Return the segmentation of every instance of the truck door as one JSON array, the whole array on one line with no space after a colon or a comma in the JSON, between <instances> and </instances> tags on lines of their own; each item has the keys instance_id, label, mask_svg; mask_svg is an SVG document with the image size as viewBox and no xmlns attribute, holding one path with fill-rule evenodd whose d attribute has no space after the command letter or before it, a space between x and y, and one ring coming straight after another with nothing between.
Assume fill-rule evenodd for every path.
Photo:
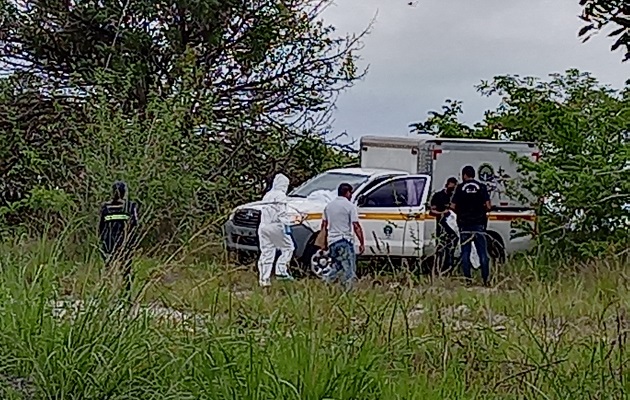
<instances>
[{"instance_id":1,"label":"truck door","mask_svg":"<svg viewBox=\"0 0 630 400\"><path fill-rule=\"evenodd\" d=\"M430 177L426 175L407 175L388 179L357 198L360 219L364 230L366 245L366 255L404 257L421 256L424 245L424 224L427 200L430 186Z\"/></svg>"}]
</instances>

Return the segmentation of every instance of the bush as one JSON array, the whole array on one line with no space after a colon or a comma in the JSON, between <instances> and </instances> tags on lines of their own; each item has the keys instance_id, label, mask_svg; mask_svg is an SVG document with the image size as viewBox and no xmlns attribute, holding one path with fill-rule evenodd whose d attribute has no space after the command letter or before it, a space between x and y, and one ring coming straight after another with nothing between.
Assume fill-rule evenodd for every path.
<instances>
[{"instance_id":1,"label":"bush","mask_svg":"<svg viewBox=\"0 0 630 400\"><path fill-rule=\"evenodd\" d=\"M458 121L462 103L449 101L440 113L434 113L424 122L417 124L416 129L450 137L471 137L535 142L542 151L542 158L536 163L526 160L517 160L525 177L523 187L536 198L544 200L544 204L534 204L538 209L538 252L546 254L550 260L575 257L596 257L608 253L620 253L628 250L628 229L630 221L630 143L628 139L628 122L630 118L630 89L614 90L601 84L590 74L571 69L564 74L554 74L546 81L531 77L501 76L479 85L478 90L485 96L499 95L502 100L497 109L486 112L484 120L472 128Z\"/></svg>"},{"instance_id":2,"label":"bush","mask_svg":"<svg viewBox=\"0 0 630 400\"><path fill-rule=\"evenodd\" d=\"M69 7L61 1L36 1L29 7L18 7L9 1L1 3L2 42L8 44L0 62L12 66L13 73L0 79L0 129L7 134L0 137L0 215L4 228L40 232L51 223L59 228L80 220L84 226L76 231L85 238L91 236L99 204L108 197L109 187L116 178L128 181L132 196L141 204L147 231L144 242L153 245L184 241L200 228L214 234L217 223L235 204L261 197L266 182L280 170L300 180L329 165L348 160L348 154L323 140L337 95L363 76L354 64L362 35L340 37L320 19L326 2L263 0L249 5L226 0L209 7L206 1L179 1L166 5L150 0L134 0L123 6L81 0ZM70 210L43 209L28 199L45 194L50 198L63 195L73 200Z\"/></svg>"}]
</instances>

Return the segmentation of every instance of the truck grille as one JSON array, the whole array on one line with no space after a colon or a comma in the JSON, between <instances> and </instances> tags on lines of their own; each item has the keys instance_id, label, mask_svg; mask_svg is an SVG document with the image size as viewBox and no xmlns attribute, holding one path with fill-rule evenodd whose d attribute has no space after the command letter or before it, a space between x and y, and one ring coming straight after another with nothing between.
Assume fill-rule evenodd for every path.
<instances>
[{"instance_id":1,"label":"truck grille","mask_svg":"<svg viewBox=\"0 0 630 400\"><path fill-rule=\"evenodd\" d=\"M248 209L237 210L233 218L234 225L243 227L258 228L260 223L261 215L260 210Z\"/></svg>"}]
</instances>

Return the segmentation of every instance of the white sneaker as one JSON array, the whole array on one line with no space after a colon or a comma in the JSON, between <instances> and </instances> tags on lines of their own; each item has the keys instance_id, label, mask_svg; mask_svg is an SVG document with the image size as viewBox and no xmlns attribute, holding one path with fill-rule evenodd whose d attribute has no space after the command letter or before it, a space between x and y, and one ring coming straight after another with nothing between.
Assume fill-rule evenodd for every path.
<instances>
[{"instance_id":1,"label":"white sneaker","mask_svg":"<svg viewBox=\"0 0 630 400\"><path fill-rule=\"evenodd\" d=\"M269 281L260 281L259 283L260 287L269 287L271 286L271 282Z\"/></svg>"}]
</instances>

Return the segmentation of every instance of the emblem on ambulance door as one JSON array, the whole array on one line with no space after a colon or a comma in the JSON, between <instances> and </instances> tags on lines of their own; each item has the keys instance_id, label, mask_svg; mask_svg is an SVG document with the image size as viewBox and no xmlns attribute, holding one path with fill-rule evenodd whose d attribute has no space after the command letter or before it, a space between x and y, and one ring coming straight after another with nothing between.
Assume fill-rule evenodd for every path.
<instances>
[{"instance_id":1,"label":"emblem on ambulance door","mask_svg":"<svg viewBox=\"0 0 630 400\"><path fill-rule=\"evenodd\" d=\"M494 170L494 169L491 165L486 163L481 165L478 170L478 174L480 182L488 183L493 181L495 177Z\"/></svg>"},{"instance_id":2,"label":"emblem on ambulance door","mask_svg":"<svg viewBox=\"0 0 630 400\"><path fill-rule=\"evenodd\" d=\"M477 175L480 182L484 183L486 186L493 202L499 200L503 200L507 187L506 188L507 181L511 179L510 175L506 173L500 165L496 171L492 165L488 163L484 163L479 166Z\"/></svg>"},{"instance_id":3,"label":"emblem on ambulance door","mask_svg":"<svg viewBox=\"0 0 630 400\"><path fill-rule=\"evenodd\" d=\"M393 234L393 227L390 225L386 225L383 229L383 231L387 239L390 239L392 234Z\"/></svg>"}]
</instances>

